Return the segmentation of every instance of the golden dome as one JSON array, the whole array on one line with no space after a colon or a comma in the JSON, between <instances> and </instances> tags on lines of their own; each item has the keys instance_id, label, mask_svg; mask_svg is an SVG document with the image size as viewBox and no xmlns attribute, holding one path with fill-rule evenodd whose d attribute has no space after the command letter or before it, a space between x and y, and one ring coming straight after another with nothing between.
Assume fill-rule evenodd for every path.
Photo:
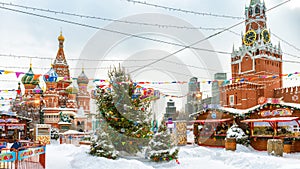
<instances>
[{"instance_id":1,"label":"golden dome","mask_svg":"<svg viewBox=\"0 0 300 169\"><path fill-rule=\"evenodd\" d=\"M62 32L60 32L60 36L58 38L59 41L64 41L65 39L63 35L62 36Z\"/></svg>"}]
</instances>

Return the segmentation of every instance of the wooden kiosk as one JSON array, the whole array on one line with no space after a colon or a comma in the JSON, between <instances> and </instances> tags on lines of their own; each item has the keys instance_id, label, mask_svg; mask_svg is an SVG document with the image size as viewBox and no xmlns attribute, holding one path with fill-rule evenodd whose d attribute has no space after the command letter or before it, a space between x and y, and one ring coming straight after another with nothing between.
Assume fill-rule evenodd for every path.
<instances>
[{"instance_id":1,"label":"wooden kiosk","mask_svg":"<svg viewBox=\"0 0 300 169\"><path fill-rule=\"evenodd\" d=\"M291 152L300 152L300 125L299 121L300 115L300 105L298 104L279 103L277 104L271 103L267 103L263 105L252 111L248 116L247 114L247 119L240 121L248 124L250 129L250 143L253 148L257 150L263 151L267 151L267 143L269 139L282 139L284 144L291 144Z\"/></svg>"},{"instance_id":2,"label":"wooden kiosk","mask_svg":"<svg viewBox=\"0 0 300 169\"><path fill-rule=\"evenodd\" d=\"M216 109L208 109L198 113L196 116L196 120L192 121L194 126L194 133L195 143L202 146L221 147L225 147L225 143L226 133L229 128L233 125L233 115L228 112L222 110Z\"/></svg>"},{"instance_id":3,"label":"wooden kiosk","mask_svg":"<svg viewBox=\"0 0 300 169\"><path fill-rule=\"evenodd\" d=\"M36 124L34 130L34 141L40 142L39 143L44 145L45 144L50 144L51 136L51 125L47 124Z\"/></svg>"},{"instance_id":4,"label":"wooden kiosk","mask_svg":"<svg viewBox=\"0 0 300 169\"><path fill-rule=\"evenodd\" d=\"M0 140L8 142L13 142L16 138L24 140L29 137L28 134L28 126L31 120L31 119L19 116L17 116L15 112L0 112Z\"/></svg>"}]
</instances>

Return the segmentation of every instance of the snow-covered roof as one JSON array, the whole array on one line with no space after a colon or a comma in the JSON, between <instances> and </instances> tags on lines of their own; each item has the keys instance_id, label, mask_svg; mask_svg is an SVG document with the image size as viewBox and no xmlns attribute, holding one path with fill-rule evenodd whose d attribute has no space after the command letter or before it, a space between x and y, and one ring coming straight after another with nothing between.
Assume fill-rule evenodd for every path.
<instances>
[{"instance_id":1,"label":"snow-covered roof","mask_svg":"<svg viewBox=\"0 0 300 169\"><path fill-rule=\"evenodd\" d=\"M297 120L300 118L298 117L273 117L271 118L267 118L255 119L251 119L243 120L242 122L246 123L251 122L286 122L290 121Z\"/></svg>"},{"instance_id":2,"label":"snow-covered roof","mask_svg":"<svg viewBox=\"0 0 300 169\"><path fill-rule=\"evenodd\" d=\"M250 108L246 109L236 109L234 108L220 107L215 110L219 110L231 113L231 114L242 115L243 115L249 112L250 111L256 110L258 108L263 106L265 105L257 105ZM300 104L296 103L287 103L282 101L281 100L279 104L283 106L287 106L292 107L299 109L300 109ZM207 110L212 110L210 109L204 109L200 111L189 115L191 117L196 115ZM269 104L271 103L267 103L265 104Z\"/></svg>"},{"instance_id":3,"label":"snow-covered roof","mask_svg":"<svg viewBox=\"0 0 300 169\"><path fill-rule=\"evenodd\" d=\"M60 108L62 107L54 108L47 107L42 109L43 110L54 110L67 111L75 111L78 109L74 108Z\"/></svg>"},{"instance_id":4,"label":"snow-covered roof","mask_svg":"<svg viewBox=\"0 0 300 169\"><path fill-rule=\"evenodd\" d=\"M220 107L216 109L213 110L219 110L229 112L233 114L240 115L242 115L249 112L250 111L254 110L260 107L262 105L259 105L252 107L248 109L238 109L232 108ZM207 110L212 110L210 109L204 109L200 111L189 115L191 117L200 113Z\"/></svg>"},{"instance_id":5,"label":"snow-covered roof","mask_svg":"<svg viewBox=\"0 0 300 169\"><path fill-rule=\"evenodd\" d=\"M222 107L218 109L221 110L229 112L237 115L242 115L249 112L250 111L254 110L260 107L262 105L256 105L256 106L246 109L242 109L228 108Z\"/></svg>"},{"instance_id":6,"label":"snow-covered roof","mask_svg":"<svg viewBox=\"0 0 300 169\"><path fill-rule=\"evenodd\" d=\"M63 122L61 121L57 124L71 124L73 123Z\"/></svg>"},{"instance_id":7,"label":"snow-covered roof","mask_svg":"<svg viewBox=\"0 0 300 169\"><path fill-rule=\"evenodd\" d=\"M86 134L84 132L80 132L75 130L69 130L63 133L61 134Z\"/></svg>"},{"instance_id":8,"label":"snow-covered roof","mask_svg":"<svg viewBox=\"0 0 300 169\"><path fill-rule=\"evenodd\" d=\"M288 103L281 101L280 103L281 105L288 106L300 109L300 104L296 103Z\"/></svg>"},{"instance_id":9,"label":"snow-covered roof","mask_svg":"<svg viewBox=\"0 0 300 169\"><path fill-rule=\"evenodd\" d=\"M230 118L226 118L228 119L213 119L199 120L195 120L191 122L196 123L200 123L198 122L203 123L216 123L228 121L233 120Z\"/></svg>"}]
</instances>

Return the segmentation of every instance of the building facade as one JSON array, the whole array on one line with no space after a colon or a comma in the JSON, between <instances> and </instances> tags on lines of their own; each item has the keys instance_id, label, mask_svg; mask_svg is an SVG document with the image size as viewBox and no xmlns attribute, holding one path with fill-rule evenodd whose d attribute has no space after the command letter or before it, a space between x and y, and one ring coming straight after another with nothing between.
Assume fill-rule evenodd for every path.
<instances>
[{"instance_id":1,"label":"building facade","mask_svg":"<svg viewBox=\"0 0 300 169\"><path fill-rule=\"evenodd\" d=\"M61 33L58 38L59 46L57 54L53 64L47 73L43 75L43 79L46 85L46 89L43 91L39 85L39 78L33 72L31 63L29 70L21 79L25 89L25 94L20 98L19 94L16 100L22 100L26 103L37 104L33 107L39 107L40 120L35 123L42 123L49 124L53 127L60 129L62 131L70 129L84 131L88 131L92 129L92 119L89 118L90 112L90 95L87 90L87 87L89 80L85 74L83 69L77 80L77 86L70 76L69 66L65 56L63 45L65 39Z\"/></svg>"},{"instance_id":2,"label":"building facade","mask_svg":"<svg viewBox=\"0 0 300 169\"><path fill-rule=\"evenodd\" d=\"M172 120L176 120L177 115L176 112L176 108L175 103L171 98L167 103L166 112L164 116L165 121L166 121L170 118L172 118Z\"/></svg>"},{"instance_id":3,"label":"building facade","mask_svg":"<svg viewBox=\"0 0 300 169\"><path fill-rule=\"evenodd\" d=\"M271 37L270 30L267 26L266 8L265 3L258 0L251 0L250 5L245 8L245 32L242 36L242 46L236 49L233 47L231 58L232 83L221 88L220 102L223 107L230 107L238 109L247 109L258 104L258 99L262 97L268 98L272 98L276 97L275 92L278 89L282 88L282 77L280 76L282 73L282 51L279 43L278 45L274 45L271 41Z\"/></svg>"},{"instance_id":4,"label":"building facade","mask_svg":"<svg viewBox=\"0 0 300 169\"><path fill-rule=\"evenodd\" d=\"M198 82L198 78L194 77L192 78L191 78L188 85L188 89L187 102L185 106L186 112L188 112L190 114L197 112L199 109L200 101L202 97L202 93L200 91L200 83Z\"/></svg>"}]
</instances>

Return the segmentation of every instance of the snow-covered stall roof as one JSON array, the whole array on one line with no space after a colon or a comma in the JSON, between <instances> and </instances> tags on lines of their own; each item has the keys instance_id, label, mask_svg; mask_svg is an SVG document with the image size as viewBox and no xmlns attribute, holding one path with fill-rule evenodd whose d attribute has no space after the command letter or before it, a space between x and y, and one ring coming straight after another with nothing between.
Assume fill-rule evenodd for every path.
<instances>
[{"instance_id":1,"label":"snow-covered stall roof","mask_svg":"<svg viewBox=\"0 0 300 169\"><path fill-rule=\"evenodd\" d=\"M67 131L61 134L69 135L67 134L80 134L84 135L85 133L84 132L80 132L75 130L69 130Z\"/></svg>"},{"instance_id":2,"label":"snow-covered stall roof","mask_svg":"<svg viewBox=\"0 0 300 169\"><path fill-rule=\"evenodd\" d=\"M290 121L297 120L300 118L298 117L272 117L274 118L269 118L253 119L249 119L241 121L242 122L246 123L251 122L286 122Z\"/></svg>"},{"instance_id":3,"label":"snow-covered stall roof","mask_svg":"<svg viewBox=\"0 0 300 169\"><path fill-rule=\"evenodd\" d=\"M226 112L233 114L240 115L242 115L249 112L250 111L254 110L260 107L262 105L258 105L253 107L252 107L248 109L238 109L232 108L220 107L216 109L204 109L200 111L189 115L191 117L206 111L209 110L218 110Z\"/></svg>"},{"instance_id":4,"label":"snow-covered stall roof","mask_svg":"<svg viewBox=\"0 0 300 169\"><path fill-rule=\"evenodd\" d=\"M281 101L278 103L274 103L266 102L265 104L261 105L257 105L247 109L237 109L233 108L221 107L215 109L207 108L209 109L204 109L195 113L188 115L191 117L195 116L196 115L200 114L208 110L218 110L226 112L237 115L243 115L251 111L253 111L261 107L262 107L267 104L276 104L276 105L278 104L284 106L291 107L296 109L300 109L300 104L296 103L288 103Z\"/></svg>"},{"instance_id":5,"label":"snow-covered stall roof","mask_svg":"<svg viewBox=\"0 0 300 169\"><path fill-rule=\"evenodd\" d=\"M296 103L288 103L281 101L280 104L281 105L292 107L299 109L300 109L300 104Z\"/></svg>"},{"instance_id":6,"label":"snow-covered stall roof","mask_svg":"<svg viewBox=\"0 0 300 169\"><path fill-rule=\"evenodd\" d=\"M224 119L211 119L199 120L195 120L191 122L195 123L215 123L224 122L232 120L231 118L228 118Z\"/></svg>"},{"instance_id":7,"label":"snow-covered stall roof","mask_svg":"<svg viewBox=\"0 0 300 169\"><path fill-rule=\"evenodd\" d=\"M221 107L220 110L221 110L232 113L232 114L241 115L248 113L250 111L252 111L262 106L260 105L256 105L256 106L246 109L241 109L229 108Z\"/></svg>"}]
</instances>

